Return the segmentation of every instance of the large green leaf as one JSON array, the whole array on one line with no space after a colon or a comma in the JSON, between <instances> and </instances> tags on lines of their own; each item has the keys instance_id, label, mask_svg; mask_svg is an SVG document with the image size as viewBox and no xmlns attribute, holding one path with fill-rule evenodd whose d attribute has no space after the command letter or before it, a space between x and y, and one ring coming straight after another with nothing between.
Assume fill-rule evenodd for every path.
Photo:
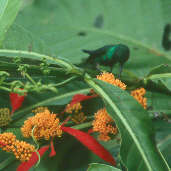
<instances>
[{"instance_id":1,"label":"large green leaf","mask_svg":"<svg viewBox=\"0 0 171 171\"><path fill-rule=\"evenodd\" d=\"M164 159L161 155L156 146L154 138L154 131L152 127L152 123L150 119L147 111L143 109L143 107L131 96L127 92L122 90L119 88L104 82L97 80L96 79L96 83L92 82L90 80L86 82L88 82L90 86L92 86L101 96L104 100L106 104L107 111L116 122L122 137L121 151L120 152L122 160L127 168L130 170L143 171L145 170L152 171L158 170L159 171L169 170L168 166Z\"/></svg>"},{"instance_id":2,"label":"large green leaf","mask_svg":"<svg viewBox=\"0 0 171 171\"><path fill-rule=\"evenodd\" d=\"M19 10L21 4L21 0L1 0L0 3L0 36L1 34L0 39L0 47L1 45L6 33L7 33L8 29L13 22Z\"/></svg>"},{"instance_id":3,"label":"large green leaf","mask_svg":"<svg viewBox=\"0 0 171 171\"><path fill-rule=\"evenodd\" d=\"M116 0L105 0L107 1L99 0L77 0L73 1L67 0L51 0L47 1L37 1L20 12L14 25L10 30L3 44L3 48L14 49L19 49L44 53L49 55L66 57L71 61L78 64L82 59L88 56L82 52L81 49L94 49L108 44L123 43L128 45L131 50L131 58L125 66L125 68L136 73L139 76L145 76L151 68L162 63L167 64L171 58L170 52L163 49L161 45L162 38L164 27L166 24L170 22L171 14L170 12L171 8L171 0L150 0L152 1L144 0L145 1L137 0L124 1Z\"/></svg>"},{"instance_id":4,"label":"large green leaf","mask_svg":"<svg viewBox=\"0 0 171 171\"><path fill-rule=\"evenodd\" d=\"M89 169L88 167L87 171L121 171L121 170L108 165L95 163L91 163L93 164L90 164Z\"/></svg>"},{"instance_id":5,"label":"large green leaf","mask_svg":"<svg viewBox=\"0 0 171 171\"><path fill-rule=\"evenodd\" d=\"M170 92L171 90L171 67L170 65L166 65L162 64L160 65L155 67L151 69L151 70L145 78L144 78L146 81L151 80L155 83L156 83L158 87L162 87L169 90Z\"/></svg>"}]
</instances>

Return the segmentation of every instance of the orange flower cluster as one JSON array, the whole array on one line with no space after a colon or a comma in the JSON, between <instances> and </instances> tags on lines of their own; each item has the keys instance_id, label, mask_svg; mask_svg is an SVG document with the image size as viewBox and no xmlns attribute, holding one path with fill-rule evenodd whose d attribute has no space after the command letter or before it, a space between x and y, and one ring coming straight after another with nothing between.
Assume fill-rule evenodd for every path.
<instances>
[{"instance_id":1,"label":"orange flower cluster","mask_svg":"<svg viewBox=\"0 0 171 171\"><path fill-rule=\"evenodd\" d=\"M92 126L93 124L93 131L96 131L100 133L99 137L97 137L101 140L107 141L110 140L109 133L114 134L118 133L117 132L117 128L114 127L110 124L114 122L110 116L107 113L106 109L104 108L105 109L100 109L95 115L95 121L94 119ZM114 75L112 73L104 72L100 75L97 75L97 79L107 82L115 86L117 86L124 90L126 89L126 85L119 80L120 79L115 79ZM144 88L139 88L141 89L137 89L131 92L131 94L146 110L147 106L147 100L144 96L146 92ZM92 93L94 92L93 90Z\"/></svg>"},{"instance_id":2,"label":"orange flower cluster","mask_svg":"<svg viewBox=\"0 0 171 171\"><path fill-rule=\"evenodd\" d=\"M114 122L110 116L108 114L106 110L106 108L105 108L98 110L96 114L95 112L95 119L92 124L93 126L93 130L94 132L98 132L100 133L98 137L98 139L103 141L107 141L111 139L109 135L110 134L114 134L114 136L117 132L117 128L113 126Z\"/></svg>"},{"instance_id":3,"label":"orange flower cluster","mask_svg":"<svg viewBox=\"0 0 171 171\"><path fill-rule=\"evenodd\" d=\"M124 90L126 89L126 85L119 80L120 79L115 79L114 75L111 73L106 72L102 73L103 74L97 76L97 79L102 80L111 84L119 87ZM148 99L144 98L144 96L146 92L147 91L143 88L138 88L140 89L137 89L133 91L131 91L131 95L144 107L145 110L147 107L147 100Z\"/></svg>"},{"instance_id":4,"label":"orange flower cluster","mask_svg":"<svg viewBox=\"0 0 171 171\"><path fill-rule=\"evenodd\" d=\"M114 75L112 73L104 72L100 75L97 75L97 79L104 81L111 84L115 86L117 86L124 90L126 89L126 85L118 79L115 79Z\"/></svg>"},{"instance_id":5,"label":"orange flower cluster","mask_svg":"<svg viewBox=\"0 0 171 171\"><path fill-rule=\"evenodd\" d=\"M2 127L8 125L11 120L11 116L10 111L8 108L0 108L0 127Z\"/></svg>"},{"instance_id":6,"label":"orange flower cluster","mask_svg":"<svg viewBox=\"0 0 171 171\"><path fill-rule=\"evenodd\" d=\"M131 95L144 107L145 110L147 107L147 100L148 99L144 98L144 96L146 92L147 91L143 88L138 88L140 89L137 89L133 91L131 91Z\"/></svg>"},{"instance_id":7,"label":"orange flower cluster","mask_svg":"<svg viewBox=\"0 0 171 171\"><path fill-rule=\"evenodd\" d=\"M82 109L82 105L80 103L76 103L72 105L70 104L68 104L65 109L65 112L72 114L73 112L77 113Z\"/></svg>"},{"instance_id":8,"label":"orange flower cluster","mask_svg":"<svg viewBox=\"0 0 171 171\"><path fill-rule=\"evenodd\" d=\"M81 112L82 108L82 105L80 103L76 103L72 105L70 104L68 104L65 109L65 112L71 114L73 114L71 118L72 121L77 124L83 123L87 118L84 114L85 113Z\"/></svg>"},{"instance_id":9,"label":"orange flower cluster","mask_svg":"<svg viewBox=\"0 0 171 171\"><path fill-rule=\"evenodd\" d=\"M84 114L85 113L81 112L77 114L74 114L72 118L71 119L74 123L79 124L84 122L87 118Z\"/></svg>"},{"instance_id":10,"label":"orange flower cluster","mask_svg":"<svg viewBox=\"0 0 171 171\"><path fill-rule=\"evenodd\" d=\"M22 162L27 161L29 160L32 155L32 154L35 150L35 147L34 146L23 141L21 141L17 140L15 135L12 133L8 132L6 133L0 134L0 148L3 148L1 149L8 152L12 152L15 156L18 159Z\"/></svg>"},{"instance_id":11,"label":"orange flower cluster","mask_svg":"<svg viewBox=\"0 0 171 171\"><path fill-rule=\"evenodd\" d=\"M36 139L39 139L44 138L45 140L49 140L51 136L52 137L58 136L59 138L62 134L61 126L59 125L60 123L59 118L56 117L56 114L51 114L49 110L44 110L44 112L38 113L34 116L29 118L25 121L23 126L21 127L21 131L24 137L31 137L33 128L34 128L34 132L33 134Z\"/></svg>"}]
</instances>

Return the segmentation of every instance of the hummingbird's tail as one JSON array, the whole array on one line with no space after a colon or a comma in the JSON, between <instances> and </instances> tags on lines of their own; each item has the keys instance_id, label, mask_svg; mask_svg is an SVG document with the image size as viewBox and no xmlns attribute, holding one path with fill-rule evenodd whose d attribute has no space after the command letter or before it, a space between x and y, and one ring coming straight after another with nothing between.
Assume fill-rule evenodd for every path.
<instances>
[{"instance_id":1,"label":"hummingbird's tail","mask_svg":"<svg viewBox=\"0 0 171 171\"><path fill-rule=\"evenodd\" d=\"M82 62L84 63L92 63L93 61L93 59L94 51L90 50L85 50L83 49L82 51L90 55L88 57L87 59Z\"/></svg>"},{"instance_id":2,"label":"hummingbird's tail","mask_svg":"<svg viewBox=\"0 0 171 171\"><path fill-rule=\"evenodd\" d=\"M92 51L83 49L81 50L85 53L87 53L91 55L92 53Z\"/></svg>"}]
</instances>

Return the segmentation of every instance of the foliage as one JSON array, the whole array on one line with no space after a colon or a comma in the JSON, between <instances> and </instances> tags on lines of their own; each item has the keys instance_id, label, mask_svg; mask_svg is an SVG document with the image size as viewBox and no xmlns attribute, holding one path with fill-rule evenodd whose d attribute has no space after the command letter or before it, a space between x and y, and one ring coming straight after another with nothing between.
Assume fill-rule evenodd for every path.
<instances>
[{"instance_id":1,"label":"foliage","mask_svg":"<svg viewBox=\"0 0 171 171\"><path fill-rule=\"evenodd\" d=\"M170 102L171 94L171 52L169 46L171 41L169 36L171 29L167 31L168 38L165 32L170 23L171 13L171 1L155 0L148 1L132 0L128 1L110 0L86 0L77 0L73 1L65 0L51 0L47 1L35 0L0 0L0 7L0 103L0 116L5 117L4 109L9 108L11 112L11 117L6 125L0 128L0 137L5 132L12 132L20 140L35 145L36 150L29 161L22 164L9 153L2 150L6 144L0 141L0 170L12 170L35 167L35 170L52 170L78 171L82 170L93 171L124 170L151 171L155 170L162 171L168 170L171 165L171 135L171 118L171 106ZM83 53L81 49L88 49L93 50L108 44L117 44L119 43L127 45L131 51L130 59L125 64L120 80L127 85L125 90L96 78L99 73L95 68L80 64L87 58L87 54ZM47 140L36 140L35 136L36 125L32 130L30 138L24 137L20 129L28 118L36 115L42 106L46 106L50 112L58 117L63 131L62 136ZM98 140L98 135L92 131L92 122L97 111L104 107L115 123L114 125L119 131L117 135L110 135L110 140L106 142ZM147 109L143 108L131 95L131 91L142 87L146 89ZM117 64L112 71L117 79L118 73ZM100 71L109 71L109 67L100 66ZM67 113L66 107L69 103L72 111ZM79 110L71 107L77 107L77 103L82 104ZM115 164L115 159L117 164L114 168L108 164ZM50 143L52 151L49 156ZM162 43L167 38L167 42Z\"/></svg>"}]
</instances>

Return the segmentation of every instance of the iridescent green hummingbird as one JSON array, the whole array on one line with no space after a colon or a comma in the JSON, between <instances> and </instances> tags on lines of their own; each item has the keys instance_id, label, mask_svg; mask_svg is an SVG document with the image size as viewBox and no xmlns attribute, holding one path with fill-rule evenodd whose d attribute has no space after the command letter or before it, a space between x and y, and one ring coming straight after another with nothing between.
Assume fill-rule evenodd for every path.
<instances>
[{"instance_id":1,"label":"iridescent green hummingbird","mask_svg":"<svg viewBox=\"0 0 171 171\"><path fill-rule=\"evenodd\" d=\"M95 64L97 67L100 63L100 65L109 66L111 68L111 72L112 72L113 66L117 63L121 64L120 65L120 69L119 76L120 78L120 74L121 75L124 63L128 60L130 55L130 51L128 47L125 45L121 44L118 44L114 45L107 45L101 48L94 50L84 50L82 51L89 54L89 55L88 59L84 62L86 63Z\"/></svg>"}]
</instances>

